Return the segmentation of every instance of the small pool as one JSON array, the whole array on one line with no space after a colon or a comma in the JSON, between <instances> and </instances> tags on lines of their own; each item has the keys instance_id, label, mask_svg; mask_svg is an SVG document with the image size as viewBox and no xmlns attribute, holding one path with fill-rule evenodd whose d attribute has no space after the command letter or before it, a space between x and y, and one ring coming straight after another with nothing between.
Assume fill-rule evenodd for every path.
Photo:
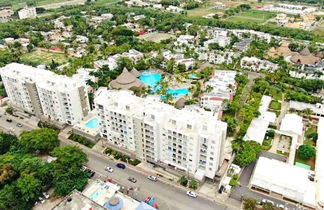
<instances>
[{"instance_id":1,"label":"small pool","mask_svg":"<svg viewBox=\"0 0 324 210\"><path fill-rule=\"evenodd\" d=\"M144 84L148 85L152 88L156 88L157 84L161 79L162 78L161 74L156 73L144 72L143 72L139 78Z\"/></svg>"},{"instance_id":2,"label":"small pool","mask_svg":"<svg viewBox=\"0 0 324 210\"><path fill-rule=\"evenodd\" d=\"M85 126L90 129L94 129L98 128L99 124L99 122L97 118L94 118L85 123Z\"/></svg>"},{"instance_id":3,"label":"small pool","mask_svg":"<svg viewBox=\"0 0 324 210\"><path fill-rule=\"evenodd\" d=\"M90 199L95 200L104 192L104 190L100 188L98 189L90 195Z\"/></svg>"},{"instance_id":4,"label":"small pool","mask_svg":"<svg viewBox=\"0 0 324 210\"><path fill-rule=\"evenodd\" d=\"M311 170L311 166L309 166L309 165L298 162L295 162L295 166L296 166L306 169Z\"/></svg>"},{"instance_id":5,"label":"small pool","mask_svg":"<svg viewBox=\"0 0 324 210\"><path fill-rule=\"evenodd\" d=\"M196 74L192 73L188 75L188 78L191 79L197 79L198 78Z\"/></svg>"},{"instance_id":6,"label":"small pool","mask_svg":"<svg viewBox=\"0 0 324 210\"><path fill-rule=\"evenodd\" d=\"M166 92L166 93L171 95L173 97L171 98L176 98L180 96L184 96L189 94L189 92L190 92L188 88L184 88L180 89L168 89ZM166 96L161 96L161 99L164 100L166 99Z\"/></svg>"}]
</instances>

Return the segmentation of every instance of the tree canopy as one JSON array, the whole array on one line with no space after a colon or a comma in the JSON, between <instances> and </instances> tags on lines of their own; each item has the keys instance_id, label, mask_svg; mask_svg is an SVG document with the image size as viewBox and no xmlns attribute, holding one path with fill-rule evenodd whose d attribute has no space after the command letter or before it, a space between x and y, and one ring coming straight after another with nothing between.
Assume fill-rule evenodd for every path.
<instances>
[{"instance_id":1,"label":"tree canopy","mask_svg":"<svg viewBox=\"0 0 324 210\"><path fill-rule=\"evenodd\" d=\"M28 152L33 152L38 151L41 153L47 153L51 151L56 147L59 145L58 134L58 132L54 130L46 128L40 128L42 129L37 129L30 131L24 131L20 136L19 144L22 149Z\"/></svg>"},{"instance_id":2,"label":"tree canopy","mask_svg":"<svg viewBox=\"0 0 324 210\"><path fill-rule=\"evenodd\" d=\"M306 144L305 145L301 145L298 149L298 154L300 158L301 156L301 158L306 160L316 155L316 150L313 146Z\"/></svg>"}]
</instances>

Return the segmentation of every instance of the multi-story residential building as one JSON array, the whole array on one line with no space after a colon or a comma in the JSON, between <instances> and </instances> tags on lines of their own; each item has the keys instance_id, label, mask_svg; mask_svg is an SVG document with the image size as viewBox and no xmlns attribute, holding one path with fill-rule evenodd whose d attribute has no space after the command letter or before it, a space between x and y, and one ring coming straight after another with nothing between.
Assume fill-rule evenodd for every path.
<instances>
[{"instance_id":1,"label":"multi-story residential building","mask_svg":"<svg viewBox=\"0 0 324 210\"><path fill-rule=\"evenodd\" d=\"M53 72L28 66L21 64L13 63L3 67L0 71L1 77L10 101L12 105L25 111L34 114L38 117L57 121L61 123L74 124L83 119L83 117L87 115L89 110L89 105L85 81L70 78L65 76L57 75Z\"/></svg>"},{"instance_id":2,"label":"multi-story residential building","mask_svg":"<svg viewBox=\"0 0 324 210\"><path fill-rule=\"evenodd\" d=\"M36 12L36 8L34 7L26 7L18 11L19 20L20 19L35 18L36 18L37 14Z\"/></svg>"},{"instance_id":3,"label":"multi-story residential building","mask_svg":"<svg viewBox=\"0 0 324 210\"><path fill-rule=\"evenodd\" d=\"M213 179L224 159L223 149L226 135L227 124L218 120L210 112L185 109L179 110L170 105L162 103L157 98L153 97L141 98L136 96L130 91L122 90L124 91L108 90L104 88L100 88L96 93L95 98L95 107L100 119L100 128L101 136L106 139L109 143L131 152L144 161L155 163L182 170L194 175L197 179L201 179L205 176Z\"/></svg>"}]
</instances>

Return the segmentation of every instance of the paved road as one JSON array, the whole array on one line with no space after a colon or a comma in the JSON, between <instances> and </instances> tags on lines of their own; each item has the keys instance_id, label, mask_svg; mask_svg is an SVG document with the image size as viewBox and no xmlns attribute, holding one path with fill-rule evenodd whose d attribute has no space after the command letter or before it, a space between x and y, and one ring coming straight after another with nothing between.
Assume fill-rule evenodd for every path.
<instances>
[{"instance_id":1,"label":"paved road","mask_svg":"<svg viewBox=\"0 0 324 210\"><path fill-rule=\"evenodd\" d=\"M148 196L152 196L156 197L156 201L162 210L195 210L199 209L204 210L217 210L228 209L225 205L217 203L199 196L196 198L191 198L186 195L186 191L176 187L172 186L161 181L153 182L147 179L147 174L140 173L129 168L123 170L115 167L115 162L93 150L84 147L80 147L88 154L88 160L87 166L100 174L102 179L111 178L116 182L127 187L139 187L139 191L132 195L141 200ZM24 130L33 130L32 126L25 124L18 119L8 115L2 115L0 118L0 129L3 130L13 132L17 134ZM61 145L78 144L69 140L65 140L61 139ZM114 169L114 173L108 173L103 168L108 165ZM126 179L130 176L137 179L137 183L133 184ZM18 122L23 124L23 127L17 127L16 125ZM11 123L7 122L6 119L12 119Z\"/></svg>"},{"instance_id":2,"label":"paved road","mask_svg":"<svg viewBox=\"0 0 324 210\"><path fill-rule=\"evenodd\" d=\"M127 168L123 170L115 167L115 163L112 161L102 157L101 155L94 151L95 152L87 152L89 160L87 166L92 169L98 173L98 172L104 176L104 178L111 178L118 183L124 186L132 187L134 188L139 187L138 198L143 199L148 196L152 196L156 197L156 201L162 210L195 210L199 209L204 210L215 210L228 209L223 204L219 204L198 196L198 198L191 198L186 195L184 190L179 189L164 183L160 181L154 182L147 179L147 175L142 174ZM108 165L114 169L113 173L105 172L104 167ZM130 176L137 179L137 183L133 184L126 179ZM63 145L69 144L71 142L62 142Z\"/></svg>"}]
</instances>

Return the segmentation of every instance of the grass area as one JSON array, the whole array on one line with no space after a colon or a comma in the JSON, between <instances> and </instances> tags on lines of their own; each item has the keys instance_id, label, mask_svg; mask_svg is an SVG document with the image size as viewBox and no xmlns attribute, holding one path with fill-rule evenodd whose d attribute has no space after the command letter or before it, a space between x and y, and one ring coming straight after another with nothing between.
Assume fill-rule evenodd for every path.
<instances>
[{"instance_id":1,"label":"grass area","mask_svg":"<svg viewBox=\"0 0 324 210\"><path fill-rule=\"evenodd\" d=\"M82 136L72 133L69 137L69 139L73 140L74 141L84 145L90 148L92 148L94 145L94 143L88 139Z\"/></svg>"},{"instance_id":2,"label":"grass area","mask_svg":"<svg viewBox=\"0 0 324 210\"><path fill-rule=\"evenodd\" d=\"M301 163L311 166L311 170L314 170L315 168L315 157L309 158L311 159L305 160L303 159L298 156L298 151L296 151L296 154L294 163L298 162Z\"/></svg>"},{"instance_id":3,"label":"grass area","mask_svg":"<svg viewBox=\"0 0 324 210\"><path fill-rule=\"evenodd\" d=\"M275 110L281 110L281 103L277 101L271 101L269 108Z\"/></svg>"},{"instance_id":4,"label":"grass area","mask_svg":"<svg viewBox=\"0 0 324 210\"><path fill-rule=\"evenodd\" d=\"M287 152L283 152L279 150L275 151L277 152L277 154L283 155L288 157L289 155L289 153Z\"/></svg>"},{"instance_id":5,"label":"grass area","mask_svg":"<svg viewBox=\"0 0 324 210\"><path fill-rule=\"evenodd\" d=\"M21 56L21 60L25 63L38 65L41 64L45 64L47 65L51 63L52 61L53 60L58 63L60 64L65 63L69 60L68 59L64 53L54 52L43 50L37 50L32 52L24 54Z\"/></svg>"},{"instance_id":6,"label":"grass area","mask_svg":"<svg viewBox=\"0 0 324 210\"><path fill-rule=\"evenodd\" d=\"M189 17L200 17L208 15L208 14L220 12L222 10L217 10L210 7L199 7L201 8L197 8L190 10L188 10L187 13Z\"/></svg>"},{"instance_id":7,"label":"grass area","mask_svg":"<svg viewBox=\"0 0 324 210\"><path fill-rule=\"evenodd\" d=\"M28 4L28 5L32 4L38 6L50 4L64 2L71 1L69 0L1 0L0 3L0 7L3 6L7 5L11 5L12 6L14 10L18 10L18 9L22 8Z\"/></svg>"},{"instance_id":8,"label":"grass area","mask_svg":"<svg viewBox=\"0 0 324 210\"><path fill-rule=\"evenodd\" d=\"M249 10L249 11L237 14L237 15L229 17L225 20L232 22L240 22L244 23L248 22L255 23L262 23L271 18L275 16L275 13L265 11L253 10Z\"/></svg>"}]
</instances>

